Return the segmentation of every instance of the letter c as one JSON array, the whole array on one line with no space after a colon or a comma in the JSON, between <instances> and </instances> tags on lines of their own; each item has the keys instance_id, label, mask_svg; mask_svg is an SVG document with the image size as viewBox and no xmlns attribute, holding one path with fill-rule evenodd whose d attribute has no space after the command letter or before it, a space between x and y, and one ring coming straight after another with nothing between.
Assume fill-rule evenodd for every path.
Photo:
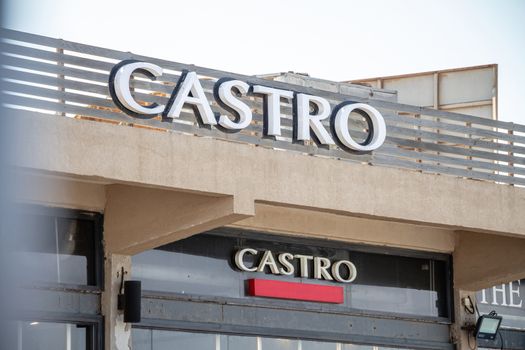
<instances>
[{"instance_id":1,"label":"letter c","mask_svg":"<svg viewBox=\"0 0 525 350\"><path fill-rule=\"evenodd\" d=\"M116 105L120 107L126 113L134 116L141 115L155 115L163 112L165 106L154 103L148 106L143 106L136 102L131 93L130 84L131 75L135 72L141 73L153 80L157 77L161 76L163 72L162 68L154 64L139 61L129 60L125 60L116 65L111 71L109 79L109 88L111 96Z\"/></svg>"},{"instance_id":2,"label":"letter c","mask_svg":"<svg viewBox=\"0 0 525 350\"><path fill-rule=\"evenodd\" d=\"M249 248L244 248L246 249L239 250L235 255L235 263L238 268L243 271L252 272L258 271L256 266L251 268L247 267L244 263L243 259L245 254L248 253L255 255L257 254L257 250Z\"/></svg>"}]
</instances>

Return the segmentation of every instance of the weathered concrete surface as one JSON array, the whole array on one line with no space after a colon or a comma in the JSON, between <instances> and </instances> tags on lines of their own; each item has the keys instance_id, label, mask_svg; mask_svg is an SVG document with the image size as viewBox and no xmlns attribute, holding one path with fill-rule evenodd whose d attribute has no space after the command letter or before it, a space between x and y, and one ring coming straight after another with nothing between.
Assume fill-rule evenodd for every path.
<instances>
[{"instance_id":1,"label":"weathered concrete surface","mask_svg":"<svg viewBox=\"0 0 525 350\"><path fill-rule=\"evenodd\" d=\"M510 237L499 237L494 235L472 232L465 232L461 231L457 233L456 247L453 255L454 263L454 287L459 289L476 291L491 287L495 285L525 278L525 239Z\"/></svg>"},{"instance_id":2,"label":"weathered concrete surface","mask_svg":"<svg viewBox=\"0 0 525 350\"><path fill-rule=\"evenodd\" d=\"M311 87L317 89L348 95L352 97L370 98L371 99L397 102L398 98L397 97L398 93L396 90L373 87L349 83L350 82L338 82L316 78L300 74L289 72L282 73L261 75L260 77L271 80L284 82L295 85Z\"/></svg>"},{"instance_id":3,"label":"weathered concrete surface","mask_svg":"<svg viewBox=\"0 0 525 350\"><path fill-rule=\"evenodd\" d=\"M440 228L379 220L361 218L303 209L271 206L267 204L256 203L256 216L234 223L233 227L307 237L312 237L356 243L368 244L447 253L451 253L455 248L455 231Z\"/></svg>"},{"instance_id":4,"label":"weathered concrete surface","mask_svg":"<svg viewBox=\"0 0 525 350\"><path fill-rule=\"evenodd\" d=\"M472 331L470 327L475 326L477 320L477 316L475 312L472 315L465 307L463 300L469 296L474 306L476 302L476 292L457 289L454 289L453 297L454 299L454 322L451 327L451 340L456 346L456 350L473 350L477 349L477 342L473 335Z\"/></svg>"},{"instance_id":5,"label":"weathered concrete surface","mask_svg":"<svg viewBox=\"0 0 525 350\"><path fill-rule=\"evenodd\" d=\"M42 205L101 212L105 209L106 201L105 185L101 183L88 182L77 179L25 172L18 172L16 176L17 180L15 187L16 200L22 203L28 203Z\"/></svg>"},{"instance_id":6,"label":"weathered concrete surface","mask_svg":"<svg viewBox=\"0 0 525 350\"><path fill-rule=\"evenodd\" d=\"M413 171L370 166L261 148L250 145L175 133L161 132L66 118L23 116L17 119L24 131L16 146L20 152L18 166L87 178L101 178L107 181L134 184L217 195L232 195L238 203L249 203L256 200L286 206L294 206L342 214L458 229L506 234L525 238L525 189L452 177L418 173ZM36 132L41 138L34 138Z\"/></svg>"},{"instance_id":7,"label":"weathered concrete surface","mask_svg":"<svg viewBox=\"0 0 525 350\"><path fill-rule=\"evenodd\" d=\"M118 297L121 281L122 267L125 272L124 279L127 280L131 274L131 257L122 255L110 254L106 254L104 266L105 277L105 287L102 296L102 314L104 318L105 327L104 332L105 349L116 350L131 350L131 324L124 323L123 312L118 310Z\"/></svg>"},{"instance_id":8,"label":"weathered concrete surface","mask_svg":"<svg viewBox=\"0 0 525 350\"><path fill-rule=\"evenodd\" d=\"M110 185L107 189L107 204L104 219L105 252L131 255L182 239L188 236L235 222L254 214L253 206L243 207L236 203L233 196L214 197L196 194L122 185Z\"/></svg>"}]
</instances>

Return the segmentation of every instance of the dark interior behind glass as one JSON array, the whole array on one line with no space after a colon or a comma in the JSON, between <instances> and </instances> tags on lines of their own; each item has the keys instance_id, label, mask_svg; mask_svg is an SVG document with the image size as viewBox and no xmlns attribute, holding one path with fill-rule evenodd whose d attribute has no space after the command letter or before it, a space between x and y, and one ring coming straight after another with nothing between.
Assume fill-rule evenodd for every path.
<instances>
[{"instance_id":1,"label":"dark interior behind glass","mask_svg":"<svg viewBox=\"0 0 525 350\"><path fill-rule=\"evenodd\" d=\"M439 259L418 254L411 256L409 251L401 254L399 250L380 252L367 251L340 243L328 245L326 241L312 240L300 241L281 238L275 239L255 233L251 234L220 233L216 232L200 234L159 248L141 253L133 257L133 276L143 281L143 289L148 290L194 295L217 296L239 298L253 298L246 295L246 280L250 278L259 278L343 286L345 290L345 301L342 306L347 308L436 317L449 317L448 281L450 277L448 256L444 256ZM272 275L268 269L263 273L239 271L233 262L234 251L247 247L254 248L260 251L270 250L276 254L282 252L327 257L332 261L344 259L352 261L358 270L356 281L345 285L334 281L317 280L298 276L297 261L293 262L296 267L296 276ZM255 258L248 254L245 259L247 266L251 264ZM313 269L310 265L310 277L313 273Z\"/></svg>"},{"instance_id":2,"label":"dark interior behind glass","mask_svg":"<svg viewBox=\"0 0 525 350\"><path fill-rule=\"evenodd\" d=\"M83 218L69 215L69 211L63 210L35 210L23 212L16 234L16 245L15 249L19 257L20 267L28 274L24 281L67 284L78 285L97 285L97 248L98 240L95 220L89 217Z\"/></svg>"}]
</instances>

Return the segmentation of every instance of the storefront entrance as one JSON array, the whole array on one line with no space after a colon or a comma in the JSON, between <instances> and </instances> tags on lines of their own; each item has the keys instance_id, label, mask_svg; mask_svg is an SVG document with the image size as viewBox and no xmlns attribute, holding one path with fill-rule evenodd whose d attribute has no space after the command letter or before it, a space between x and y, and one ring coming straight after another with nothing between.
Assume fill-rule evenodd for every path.
<instances>
[{"instance_id":1,"label":"storefront entrance","mask_svg":"<svg viewBox=\"0 0 525 350\"><path fill-rule=\"evenodd\" d=\"M451 264L449 255L282 236L260 232L222 228L200 234L132 256L132 279L142 280L142 321L134 326L132 333L134 349L143 350L179 349L202 350L252 350L327 350L396 348L453 349L450 339L451 309ZM256 289L259 282L263 286L260 295ZM339 294L330 300L332 291Z\"/></svg>"}]
</instances>

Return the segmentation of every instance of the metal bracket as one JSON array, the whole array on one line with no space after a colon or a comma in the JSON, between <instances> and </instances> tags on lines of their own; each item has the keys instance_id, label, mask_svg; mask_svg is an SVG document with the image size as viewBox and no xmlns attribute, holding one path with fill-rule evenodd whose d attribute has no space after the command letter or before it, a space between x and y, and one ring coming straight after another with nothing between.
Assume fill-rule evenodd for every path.
<instances>
[{"instance_id":1,"label":"metal bracket","mask_svg":"<svg viewBox=\"0 0 525 350\"><path fill-rule=\"evenodd\" d=\"M121 267L120 276L121 280L118 297L117 298L117 309L122 311L125 307L124 288L124 275L128 273L125 271L123 266ZM117 277L119 277L119 272L117 272Z\"/></svg>"}]
</instances>

